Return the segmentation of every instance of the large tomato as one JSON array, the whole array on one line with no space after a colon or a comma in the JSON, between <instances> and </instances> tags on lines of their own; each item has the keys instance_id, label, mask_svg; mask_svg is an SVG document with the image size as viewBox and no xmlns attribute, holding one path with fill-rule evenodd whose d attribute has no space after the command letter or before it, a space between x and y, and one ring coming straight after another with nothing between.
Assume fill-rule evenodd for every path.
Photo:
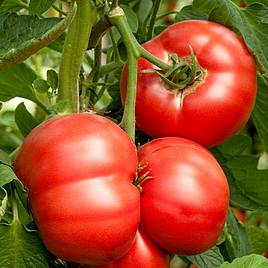
<instances>
[{"instance_id":1,"label":"large tomato","mask_svg":"<svg viewBox=\"0 0 268 268\"><path fill-rule=\"evenodd\" d=\"M52 253L61 258L68 261L97 265L105 264L120 258L130 249L134 241L139 222L140 211L139 204L139 192L132 183L137 167L137 158L136 149L125 132L112 122L100 116L84 113L57 117L42 124L33 130L26 138L18 154L15 164L15 171L17 175L29 191L29 201L32 212L41 233L42 238L46 246Z\"/></svg>"},{"instance_id":2,"label":"large tomato","mask_svg":"<svg viewBox=\"0 0 268 268\"><path fill-rule=\"evenodd\" d=\"M129 252L122 258L116 262L106 265L102 266L98 266L98 268L156 268L169 268L170 257L161 249L151 241L143 231L139 229L137 236L133 245ZM83 266L79 268L89 268L93 266Z\"/></svg>"},{"instance_id":3,"label":"large tomato","mask_svg":"<svg viewBox=\"0 0 268 268\"><path fill-rule=\"evenodd\" d=\"M256 94L256 68L254 60L240 37L226 27L212 22L196 20L191 20L174 24L150 41L144 44L144 48L165 62L170 61L170 54L176 54L180 57L189 57L191 46L203 71L203 78L182 90L173 90L154 73L144 73L144 69L158 69L153 64L144 59L139 59L138 64L137 98L136 107L136 119L138 128L154 137L177 136L193 140L205 146L213 146L224 141L240 129L247 121L254 106ZM127 81L127 64L123 71L121 79L121 95L124 104Z\"/></svg>"},{"instance_id":4,"label":"large tomato","mask_svg":"<svg viewBox=\"0 0 268 268\"><path fill-rule=\"evenodd\" d=\"M229 194L228 184L225 176L221 168L209 151L200 145L192 141L181 138L172 137L170 138L160 138L146 144L139 149L140 171L139 178L143 180L144 175L147 175L146 179L142 185L141 202L141 225L148 235L160 246L167 251L173 253L180 255L192 255L200 253L215 245L223 229L228 210Z\"/></svg>"}]
</instances>

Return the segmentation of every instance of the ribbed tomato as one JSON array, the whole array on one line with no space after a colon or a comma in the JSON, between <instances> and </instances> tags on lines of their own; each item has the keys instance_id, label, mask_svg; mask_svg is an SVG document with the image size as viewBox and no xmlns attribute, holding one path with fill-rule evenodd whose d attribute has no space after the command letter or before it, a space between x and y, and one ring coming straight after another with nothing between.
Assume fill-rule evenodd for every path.
<instances>
[{"instance_id":1,"label":"ribbed tomato","mask_svg":"<svg viewBox=\"0 0 268 268\"><path fill-rule=\"evenodd\" d=\"M108 263L117 260L129 251L133 244L140 219L140 196L136 187L132 184L137 166L137 155L135 147L125 132L109 120L97 115L83 113L60 116L43 123L33 130L26 138L19 151L15 164L15 171L17 175L29 191L29 201L32 212L46 247L55 255L67 261L97 265Z\"/></svg>"}]
</instances>

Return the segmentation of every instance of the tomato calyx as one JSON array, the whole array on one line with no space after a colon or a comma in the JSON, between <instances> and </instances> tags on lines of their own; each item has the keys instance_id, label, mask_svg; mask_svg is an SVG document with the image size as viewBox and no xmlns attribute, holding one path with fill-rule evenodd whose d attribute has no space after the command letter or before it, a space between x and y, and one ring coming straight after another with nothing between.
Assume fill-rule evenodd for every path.
<instances>
[{"instance_id":1,"label":"tomato calyx","mask_svg":"<svg viewBox=\"0 0 268 268\"><path fill-rule=\"evenodd\" d=\"M165 70L161 69L160 70L152 69L143 70L143 73L154 73L158 75L162 79L165 84L167 84L170 90L182 90L190 86L192 87L195 83L200 83L204 79L206 72L199 64L197 59L194 53L192 48L190 47L190 54L191 55L179 58L177 54L170 54L171 67Z\"/></svg>"},{"instance_id":2,"label":"tomato calyx","mask_svg":"<svg viewBox=\"0 0 268 268\"><path fill-rule=\"evenodd\" d=\"M146 172L145 169L147 169L148 165L148 163L144 164L139 163L138 169L137 172L136 177L133 183L138 189L140 193L144 190L143 189L142 186L145 181L149 179L153 179L153 178L150 174L152 170L153 169L148 169Z\"/></svg>"}]
</instances>

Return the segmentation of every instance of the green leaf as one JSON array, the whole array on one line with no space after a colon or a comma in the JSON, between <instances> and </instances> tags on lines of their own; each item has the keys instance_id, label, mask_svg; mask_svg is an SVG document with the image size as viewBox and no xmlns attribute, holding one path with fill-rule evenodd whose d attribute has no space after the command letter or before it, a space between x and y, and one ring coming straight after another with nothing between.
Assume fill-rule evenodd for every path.
<instances>
[{"instance_id":1,"label":"green leaf","mask_svg":"<svg viewBox=\"0 0 268 268\"><path fill-rule=\"evenodd\" d=\"M268 69L268 45L267 47L268 39L268 7L260 3L256 3L248 6L245 8L241 8L229 0L195 0L193 3L193 9L194 13L199 14L209 14L209 20L212 20L236 29L243 37L247 45L251 51L262 65L267 73Z\"/></svg>"},{"instance_id":2,"label":"green leaf","mask_svg":"<svg viewBox=\"0 0 268 268\"><path fill-rule=\"evenodd\" d=\"M266 6L268 6L268 0L242 0L248 5L255 3L261 3L265 5Z\"/></svg>"},{"instance_id":3,"label":"green leaf","mask_svg":"<svg viewBox=\"0 0 268 268\"><path fill-rule=\"evenodd\" d=\"M11 225L7 225L1 224L0 227L0 267L7 268L44 268L48 268L48 264L46 259L47 253L43 245L37 232L29 232L21 225L19 221L15 220Z\"/></svg>"},{"instance_id":4,"label":"green leaf","mask_svg":"<svg viewBox=\"0 0 268 268\"><path fill-rule=\"evenodd\" d=\"M3 164L0 164L0 187L1 187L9 183L14 180L17 180L17 178L14 172L11 168L11 167L8 166Z\"/></svg>"},{"instance_id":5,"label":"green leaf","mask_svg":"<svg viewBox=\"0 0 268 268\"><path fill-rule=\"evenodd\" d=\"M122 107L120 95L120 88L119 81L116 81L114 85L108 87L108 92L112 99L110 104L107 109L108 110L112 111L116 111L120 109Z\"/></svg>"},{"instance_id":6,"label":"green leaf","mask_svg":"<svg viewBox=\"0 0 268 268\"><path fill-rule=\"evenodd\" d=\"M201 254L193 256L188 256L187 259L193 263L197 265L201 268L219 268L224 261L223 257L220 252L218 247L215 246L209 250Z\"/></svg>"},{"instance_id":7,"label":"green leaf","mask_svg":"<svg viewBox=\"0 0 268 268\"><path fill-rule=\"evenodd\" d=\"M268 100L268 85L265 79L260 75L258 75L258 87L256 103L253 111L252 116L253 122L256 127L259 137L263 145L266 152L268 152Z\"/></svg>"},{"instance_id":8,"label":"green leaf","mask_svg":"<svg viewBox=\"0 0 268 268\"><path fill-rule=\"evenodd\" d=\"M76 6L68 11L68 15L64 19L54 18L41 18L31 15L18 15L15 13L11 13L0 15L0 34L1 38L0 55L0 71L6 70L12 66L22 62L42 48L47 46L58 38L70 24L76 12Z\"/></svg>"},{"instance_id":9,"label":"green leaf","mask_svg":"<svg viewBox=\"0 0 268 268\"><path fill-rule=\"evenodd\" d=\"M0 163L3 164L10 166L11 166L11 161L8 154L4 151L2 150L0 150Z\"/></svg>"},{"instance_id":10,"label":"green leaf","mask_svg":"<svg viewBox=\"0 0 268 268\"><path fill-rule=\"evenodd\" d=\"M243 190L244 189L239 188L237 184L236 183L235 177L234 177L229 169L223 166L222 167L226 176L227 177L230 191L230 203L235 207L236 207L247 210L253 210L258 209L263 206L261 206L257 203L252 200L246 196Z\"/></svg>"},{"instance_id":11,"label":"green leaf","mask_svg":"<svg viewBox=\"0 0 268 268\"><path fill-rule=\"evenodd\" d=\"M158 25L154 27L154 34L157 35L158 35L168 27L168 26L164 24L162 25Z\"/></svg>"},{"instance_id":12,"label":"green leaf","mask_svg":"<svg viewBox=\"0 0 268 268\"><path fill-rule=\"evenodd\" d=\"M34 88L37 92L42 93L47 93L49 88L50 88L50 86L46 80L40 79L36 79L35 81L34 79L33 86Z\"/></svg>"},{"instance_id":13,"label":"green leaf","mask_svg":"<svg viewBox=\"0 0 268 268\"><path fill-rule=\"evenodd\" d=\"M228 254L231 259L232 259L250 254L251 250L248 237L245 228L241 225L233 214L231 210L229 209L228 217L226 223L226 238L225 243Z\"/></svg>"},{"instance_id":14,"label":"green leaf","mask_svg":"<svg viewBox=\"0 0 268 268\"><path fill-rule=\"evenodd\" d=\"M8 204L7 200L8 202L7 192L4 188L0 187L0 222L5 214L7 207L7 202Z\"/></svg>"},{"instance_id":15,"label":"green leaf","mask_svg":"<svg viewBox=\"0 0 268 268\"><path fill-rule=\"evenodd\" d=\"M11 99L15 97L22 97L31 100L35 102L36 101L36 97L33 90L32 85L33 81L36 79L36 75L34 71L27 65L23 63L7 70L8 71L0 72L0 100L2 101L6 101Z\"/></svg>"},{"instance_id":16,"label":"green leaf","mask_svg":"<svg viewBox=\"0 0 268 268\"><path fill-rule=\"evenodd\" d=\"M63 48L66 35L66 33L63 33L59 38L47 46L51 49L61 53Z\"/></svg>"},{"instance_id":17,"label":"green leaf","mask_svg":"<svg viewBox=\"0 0 268 268\"><path fill-rule=\"evenodd\" d=\"M249 210L257 209L260 207L258 203L255 202L247 196L246 196L244 191L238 186L236 182L236 178L227 165L227 161L235 157L239 157L241 153L251 145L251 137L244 135L235 135L224 143L216 147L211 149L211 151L214 155L220 164L223 169L226 176L228 180L230 190L231 202L232 206L239 207L245 209L251 209Z\"/></svg>"},{"instance_id":18,"label":"green leaf","mask_svg":"<svg viewBox=\"0 0 268 268\"><path fill-rule=\"evenodd\" d=\"M246 227L246 231L248 235L250 242L252 250L251 252L254 253L259 254L263 254L268 248L268 230L263 228L255 227L257 226L249 225L248 224L244 227Z\"/></svg>"},{"instance_id":19,"label":"green leaf","mask_svg":"<svg viewBox=\"0 0 268 268\"><path fill-rule=\"evenodd\" d=\"M14 0L2 0L2 3L0 7L0 14L3 13L11 12L15 12L28 7L26 3L24 1Z\"/></svg>"},{"instance_id":20,"label":"green leaf","mask_svg":"<svg viewBox=\"0 0 268 268\"><path fill-rule=\"evenodd\" d=\"M229 158L231 157L238 156L250 146L252 142L250 137L246 135L241 134L233 136L230 140L229 138L225 143L221 144L216 147L216 150L218 150L223 154L225 158Z\"/></svg>"},{"instance_id":21,"label":"green leaf","mask_svg":"<svg viewBox=\"0 0 268 268\"><path fill-rule=\"evenodd\" d=\"M268 43L268 7L260 3L256 3L248 6L245 8L241 8L229 0L217 0L213 1L207 0L195 0L193 4L193 11L198 14L209 14L209 19L223 24L233 28L237 30L243 37L247 45L251 51L262 65L267 73L268 69L268 48L266 44Z\"/></svg>"},{"instance_id":22,"label":"green leaf","mask_svg":"<svg viewBox=\"0 0 268 268\"><path fill-rule=\"evenodd\" d=\"M138 18L136 14L129 6L125 5L121 5L121 7L124 11L129 24L131 29L133 33L136 33L138 29L139 21L138 23Z\"/></svg>"},{"instance_id":23,"label":"green leaf","mask_svg":"<svg viewBox=\"0 0 268 268\"><path fill-rule=\"evenodd\" d=\"M264 257L260 255L257 255L254 254L240 258L234 260L231 264L226 262L222 264L223 265L219 268L268 268L268 260Z\"/></svg>"},{"instance_id":24,"label":"green leaf","mask_svg":"<svg viewBox=\"0 0 268 268\"><path fill-rule=\"evenodd\" d=\"M47 81L49 85L52 89L54 92L58 87L58 76L57 72L52 69L51 69L47 71Z\"/></svg>"},{"instance_id":25,"label":"green leaf","mask_svg":"<svg viewBox=\"0 0 268 268\"><path fill-rule=\"evenodd\" d=\"M21 103L16 107L15 114L15 120L17 125L21 132L24 137L28 135L31 131L34 128L39 124L35 118L29 113L24 104L25 103Z\"/></svg>"},{"instance_id":26,"label":"green leaf","mask_svg":"<svg viewBox=\"0 0 268 268\"><path fill-rule=\"evenodd\" d=\"M226 163L226 165L232 174L235 179L236 185L245 193L243 194L260 206L258 207L268 208L268 170L257 170L258 162L258 157L251 155L241 155L243 156L232 158L234 159L229 159Z\"/></svg>"},{"instance_id":27,"label":"green leaf","mask_svg":"<svg viewBox=\"0 0 268 268\"><path fill-rule=\"evenodd\" d=\"M29 6L30 13L33 14L41 15L42 14L49 9L52 5L54 1L55 0L31 0Z\"/></svg>"},{"instance_id":28,"label":"green leaf","mask_svg":"<svg viewBox=\"0 0 268 268\"><path fill-rule=\"evenodd\" d=\"M0 148L1 148L6 151L10 152L17 148L21 143L22 142L20 138L13 133L9 133L6 131L0 129Z\"/></svg>"},{"instance_id":29,"label":"green leaf","mask_svg":"<svg viewBox=\"0 0 268 268\"><path fill-rule=\"evenodd\" d=\"M140 1L137 9L136 12L137 15L140 23L141 26L149 14L151 9L152 9L153 5L153 4L152 0L148 0L146 1Z\"/></svg>"},{"instance_id":30,"label":"green leaf","mask_svg":"<svg viewBox=\"0 0 268 268\"><path fill-rule=\"evenodd\" d=\"M197 19L206 20L208 19L208 15L206 14L202 15L204 14L197 15L192 12L192 6L185 6L181 11L176 14L175 21L173 22L179 22L184 20Z\"/></svg>"}]
</instances>

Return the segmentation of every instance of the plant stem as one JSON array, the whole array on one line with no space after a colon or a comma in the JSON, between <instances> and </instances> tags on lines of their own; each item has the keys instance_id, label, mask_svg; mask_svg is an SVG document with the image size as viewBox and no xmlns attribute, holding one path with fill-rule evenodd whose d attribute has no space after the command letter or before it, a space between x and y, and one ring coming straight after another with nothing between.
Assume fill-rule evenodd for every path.
<instances>
[{"instance_id":1,"label":"plant stem","mask_svg":"<svg viewBox=\"0 0 268 268\"><path fill-rule=\"evenodd\" d=\"M11 205L13 214L13 219L12 221L13 223L19 220L19 214L17 201L16 196L16 192L14 183L13 182L8 185L8 186L10 197L9 197L11 201Z\"/></svg>"},{"instance_id":2,"label":"plant stem","mask_svg":"<svg viewBox=\"0 0 268 268\"><path fill-rule=\"evenodd\" d=\"M127 20L124 12L122 8L118 7L113 8L108 15L110 21L113 25L117 27L117 28L120 33L124 43L128 51L132 51L132 52L135 56L137 59L140 55L140 53L139 46L140 46L132 32Z\"/></svg>"},{"instance_id":3,"label":"plant stem","mask_svg":"<svg viewBox=\"0 0 268 268\"><path fill-rule=\"evenodd\" d=\"M59 90L58 101L63 101L67 103L66 113L79 112L79 76L82 63L84 56L88 43L91 30L96 18L96 8L91 1L77 0L77 12L75 17L68 30L64 45L59 75Z\"/></svg>"},{"instance_id":4,"label":"plant stem","mask_svg":"<svg viewBox=\"0 0 268 268\"><path fill-rule=\"evenodd\" d=\"M43 102L41 102L37 97L35 101L35 102L42 110L48 114L51 114L51 111L47 108Z\"/></svg>"},{"instance_id":5,"label":"plant stem","mask_svg":"<svg viewBox=\"0 0 268 268\"><path fill-rule=\"evenodd\" d=\"M137 59L134 54L130 51L128 54L128 75L127 88L126 97L125 108L122 120L120 124L122 128L126 131L134 143L135 139L135 113L136 93L137 71Z\"/></svg>"},{"instance_id":6,"label":"plant stem","mask_svg":"<svg viewBox=\"0 0 268 268\"><path fill-rule=\"evenodd\" d=\"M102 16L99 21L95 24L92 30L92 32L88 45L88 49L91 49L96 47L96 46L100 41L103 36L106 32L111 26L110 22L109 21L106 17L107 16Z\"/></svg>"},{"instance_id":7,"label":"plant stem","mask_svg":"<svg viewBox=\"0 0 268 268\"><path fill-rule=\"evenodd\" d=\"M97 45L94 50L94 67L93 65L94 73L92 81L93 79L93 83L94 82L98 81L99 77L99 71L101 66L102 54L102 44L101 39L100 41Z\"/></svg>"},{"instance_id":8,"label":"plant stem","mask_svg":"<svg viewBox=\"0 0 268 268\"><path fill-rule=\"evenodd\" d=\"M108 16L111 23L115 26L116 26L120 33L124 43L127 49L131 50L135 55L136 58L141 57L145 58L146 59L155 65L163 70L168 70L171 66L153 55L143 48L138 42L132 32L125 15L123 10L119 7L117 7L110 12Z\"/></svg>"},{"instance_id":9,"label":"plant stem","mask_svg":"<svg viewBox=\"0 0 268 268\"><path fill-rule=\"evenodd\" d=\"M158 17L157 15L156 21L160 20L167 16L176 14L179 12L177 11L170 11L159 15Z\"/></svg>"},{"instance_id":10,"label":"plant stem","mask_svg":"<svg viewBox=\"0 0 268 268\"><path fill-rule=\"evenodd\" d=\"M111 62L107 64L106 64L102 66L101 65L100 72L100 76L103 76L112 72L122 67L123 64L116 62Z\"/></svg>"},{"instance_id":11,"label":"plant stem","mask_svg":"<svg viewBox=\"0 0 268 268\"><path fill-rule=\"evenodd\" d=\"M113 33L111 29L109 32L109 36L111 40L113 48L114 60L115 62L119 63L123 63L123 61L121 59L120 54L115 38Z\"/></svg>"},{"instance_id":12,"label":"plant stem","mask_svg":"<svg viewBox=\"0 0 268 268\"><path fill-rule=\"evenodd\" d=\"M164 70L168 70L171 66L162 61L151 54L142 47L138 42L132 32L125 15L123 10L119 7L116 7L109 12L108 17L112 25L116 26L121 35L123 41L126 47L128 56L128 77L126 99L124 112L122 120L120 124L134 142L135 138L135 110L136 94L137 72L137 60L139 57L143 57L151 62L160 68Z\"/></svg>"},{"instance_id":13,"label":"plant stem","mask_svg":"<svg viewBox=\"0 0 268 268\"><path fill-rule=\"evenodd\" d=\"M155 0L155 2L153 6L153 10L152 12L150 21L147 35L147 40L150 40L153 36L153 32L156 19L157 14L161 3L161 0Z\"/></svg>"}]
</instances>

